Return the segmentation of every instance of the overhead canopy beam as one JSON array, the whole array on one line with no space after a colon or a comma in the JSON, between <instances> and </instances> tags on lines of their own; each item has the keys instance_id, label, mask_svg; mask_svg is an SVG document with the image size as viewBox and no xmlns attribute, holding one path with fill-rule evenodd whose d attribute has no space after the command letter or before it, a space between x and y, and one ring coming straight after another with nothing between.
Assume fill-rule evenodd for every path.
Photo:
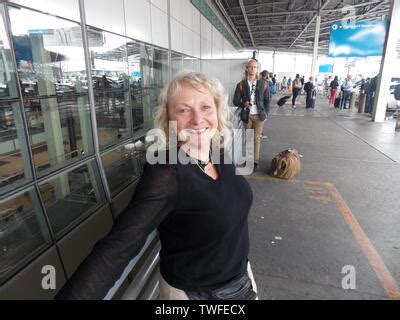
<instances>
[{"instance_id":1,"label":"overhead canopy beam","mask_svg":"<svg viewBox=\"0 0 400 320\"><path fill-rule=\"evenodd\" d=\"M330 0L326 0L324 4L321 7L314 15L305 27L297 37L292 43L289 47L289 49L293 46L296 41L298 40L311 24L312 24L319 14L320 11L322 10L329 4Z\"/></svg>"},{"instance_id":2,"label":"overhead canopy beam","mask_svg":"<svg viewBox=\"0 0 400 320\"><path fill-rule=\"evenodd\" d=\"M227 21L229 25L232 29L236 36L242 47L245 47L244 42L241 36L231 19L229 15L226 11L220 0L217 0L215 1L219 9L222 13Z\"/></svg>"},{"instance_id":3,"label":"overhead canopy beam","mask_svg":"<svg viewBox=\"0 0 400 320\"><path fill-rule=\"evenodd\" d=\"M299 10L295 11L287 11L279 12L261 13L247 14L248 17L268 17L286 15L297 15L314 13L317 11L315 10ZM354 8L363 7L368 6L368 5L377 3L384 4L385 2L382 3L382 0L372 0L374 1L365 2L360 4L352 5L348 5L349 7ZM347 6L339 8L325 9L321 10L321 14L327 14L333 12L343 12L343 10ZM242 15L231 15L231 17L239 18Z\"/></svg>"},{"instance_id":4,"label":"overhead canopy beam","mask_svg":"<svg viewBox=\"0 0 400 320\"><path fill-rule=\"evenodd\" d=\"M249 5L247 5L245 6L249 9L248 12L264 7L271 6L275 6L281 4L286 4L290 2L291 1L274 1L272 2ZM236 7L231 7L232 10L242 9L239 7L241 6L234 6Z\"/></svg>"},{"instance_id":5,"label":"overhead canopy beam","mask_svg":"<svg viewBox=\"0 0 400 320\"><path fill-rule=\"evenodd\" d=\"M256 46L253 38L251 30L248 19L245 8L243 1L244 0L239 0L239 2L242 12L243 16L245 20L249 35L250 35L251 40L252 44L254 47Z\"/></svg>"}]
</instances>

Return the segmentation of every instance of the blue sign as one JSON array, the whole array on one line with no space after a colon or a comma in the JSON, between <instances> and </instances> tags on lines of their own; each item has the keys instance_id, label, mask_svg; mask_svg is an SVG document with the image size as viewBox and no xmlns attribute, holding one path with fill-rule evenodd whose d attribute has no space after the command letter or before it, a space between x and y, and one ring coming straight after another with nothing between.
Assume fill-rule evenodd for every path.
<instances>
[{"instance_id":1,"label":"blue sign","mask_svg":"<svg viewBox=\"0 0 400 320\"><path fill-rule=\"evenodd\" d=\"M386 21L358 21L349 23L341 22L331 23L330 30L329 57L355 57L378 56L382 56L386 30Z\"/></svg>"},{"instance_id":2,"label":"blue sign","mask_svg":"<svg viewBox=\"0 0 400 320\"><path fill-rule=\"evenodd\" d=\"M319 73L333 73L333 65L331 64L323 64L325 65L320 65L319 68Z\"/></svg>"},{"instance_id":3,"label":"blue sign","mask_svg":"<svg viewBox=\"0 0 400 320\"><path fill-rule=\"evenodd\" d=\"M54 33L54 29L30 29L29 31L28 29L28 34L31 35L39 34L48 35L53 35Z\"/></svg>"},{"instance_id":4,"label":"blue sign","mask_svg":"<svg viewBox=\"0 0 400 320\"><path fill-rule=\"evenodd\" d=\"M141 78L141 73L137 71L133 71L132 74L133 76L137 78Z\"/></svg>"}]
</instances>

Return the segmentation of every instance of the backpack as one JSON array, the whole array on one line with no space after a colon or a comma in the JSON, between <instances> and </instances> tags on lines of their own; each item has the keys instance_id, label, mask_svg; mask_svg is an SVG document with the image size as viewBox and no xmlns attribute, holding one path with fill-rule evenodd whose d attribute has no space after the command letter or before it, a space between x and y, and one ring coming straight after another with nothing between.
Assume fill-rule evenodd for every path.
<instances>
[{"instance_id":1,"label":"backpack","mask_svg":"<svg viewBox=\"0 0 400 320\"><path fill-rule=\"evenodd\" d=\"M289 149L281 152L272 159L269 171L269 174L274 177L287 180L293 178L301 169L300 155L296 149Z\"/></svg>"}]
</instances>

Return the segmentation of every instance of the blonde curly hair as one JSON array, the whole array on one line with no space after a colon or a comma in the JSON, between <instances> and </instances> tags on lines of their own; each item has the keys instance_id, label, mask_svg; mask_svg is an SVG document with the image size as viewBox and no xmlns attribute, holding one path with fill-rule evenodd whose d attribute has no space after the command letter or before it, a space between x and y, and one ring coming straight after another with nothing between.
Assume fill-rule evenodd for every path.
<instances>
[{"instance_id":1,"label":"blonde curly hair","mask_svg":"<svg viewBox=\"0 0 400 320\"><path fill-rule=\"evenodd\" d=\"M168 144L169 138L169 128L168 107L169 99L180 91L183 84L189 85L196 89L206 89L213 96L217 111L217 117L218 121L217 132L223 133L223 138L222 142L217 134L213 137L213 141L223 147L225 147L230 140L232 124L229 119L228 94L219 80L213 77L210 77L201 72L189 70L183 70L174 76L173 78L160 94L154 118L154 126L162 131L166 144Z\"/></svg>"}]
</instances>

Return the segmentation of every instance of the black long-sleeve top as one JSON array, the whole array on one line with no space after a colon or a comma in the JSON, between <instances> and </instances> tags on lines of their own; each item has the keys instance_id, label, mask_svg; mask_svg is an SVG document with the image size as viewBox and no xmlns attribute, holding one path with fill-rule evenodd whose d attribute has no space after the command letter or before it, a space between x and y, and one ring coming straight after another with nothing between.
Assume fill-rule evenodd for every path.
<instances>
[{"instance_id":1,"label":"black long-sleeve top","mask_svg":"<svg viewBox=\"0 0 400 320\"><path fill-rule=\"evenodd\" d=\"M247 219L252 200L252 192L248 183L243 177L235 174L234 164L215 164L220 178L214 180L203 172L196 164L146 164L144 171L129 205L116 220L110 233L95 245L93 250L57 295L55 299L102 299L120 276L130 260L139 253L149 235L157 226L162 247L160 254L160 272L168 283L183 290L202 290L213 289L246 272L249 249L248 224Z\"/></svg>"},{"instance_id":2,"label":"black long-sleeve top","mask_svg":"<svg viewBox=\"0 0 400 320\"><path fill-rule=\"evenodd\" d=\"M334 80L331 81L330 86L331 89L337 89L339 87L339 83L338 81L334 79Z\"/></svg>"}]
</instances>

